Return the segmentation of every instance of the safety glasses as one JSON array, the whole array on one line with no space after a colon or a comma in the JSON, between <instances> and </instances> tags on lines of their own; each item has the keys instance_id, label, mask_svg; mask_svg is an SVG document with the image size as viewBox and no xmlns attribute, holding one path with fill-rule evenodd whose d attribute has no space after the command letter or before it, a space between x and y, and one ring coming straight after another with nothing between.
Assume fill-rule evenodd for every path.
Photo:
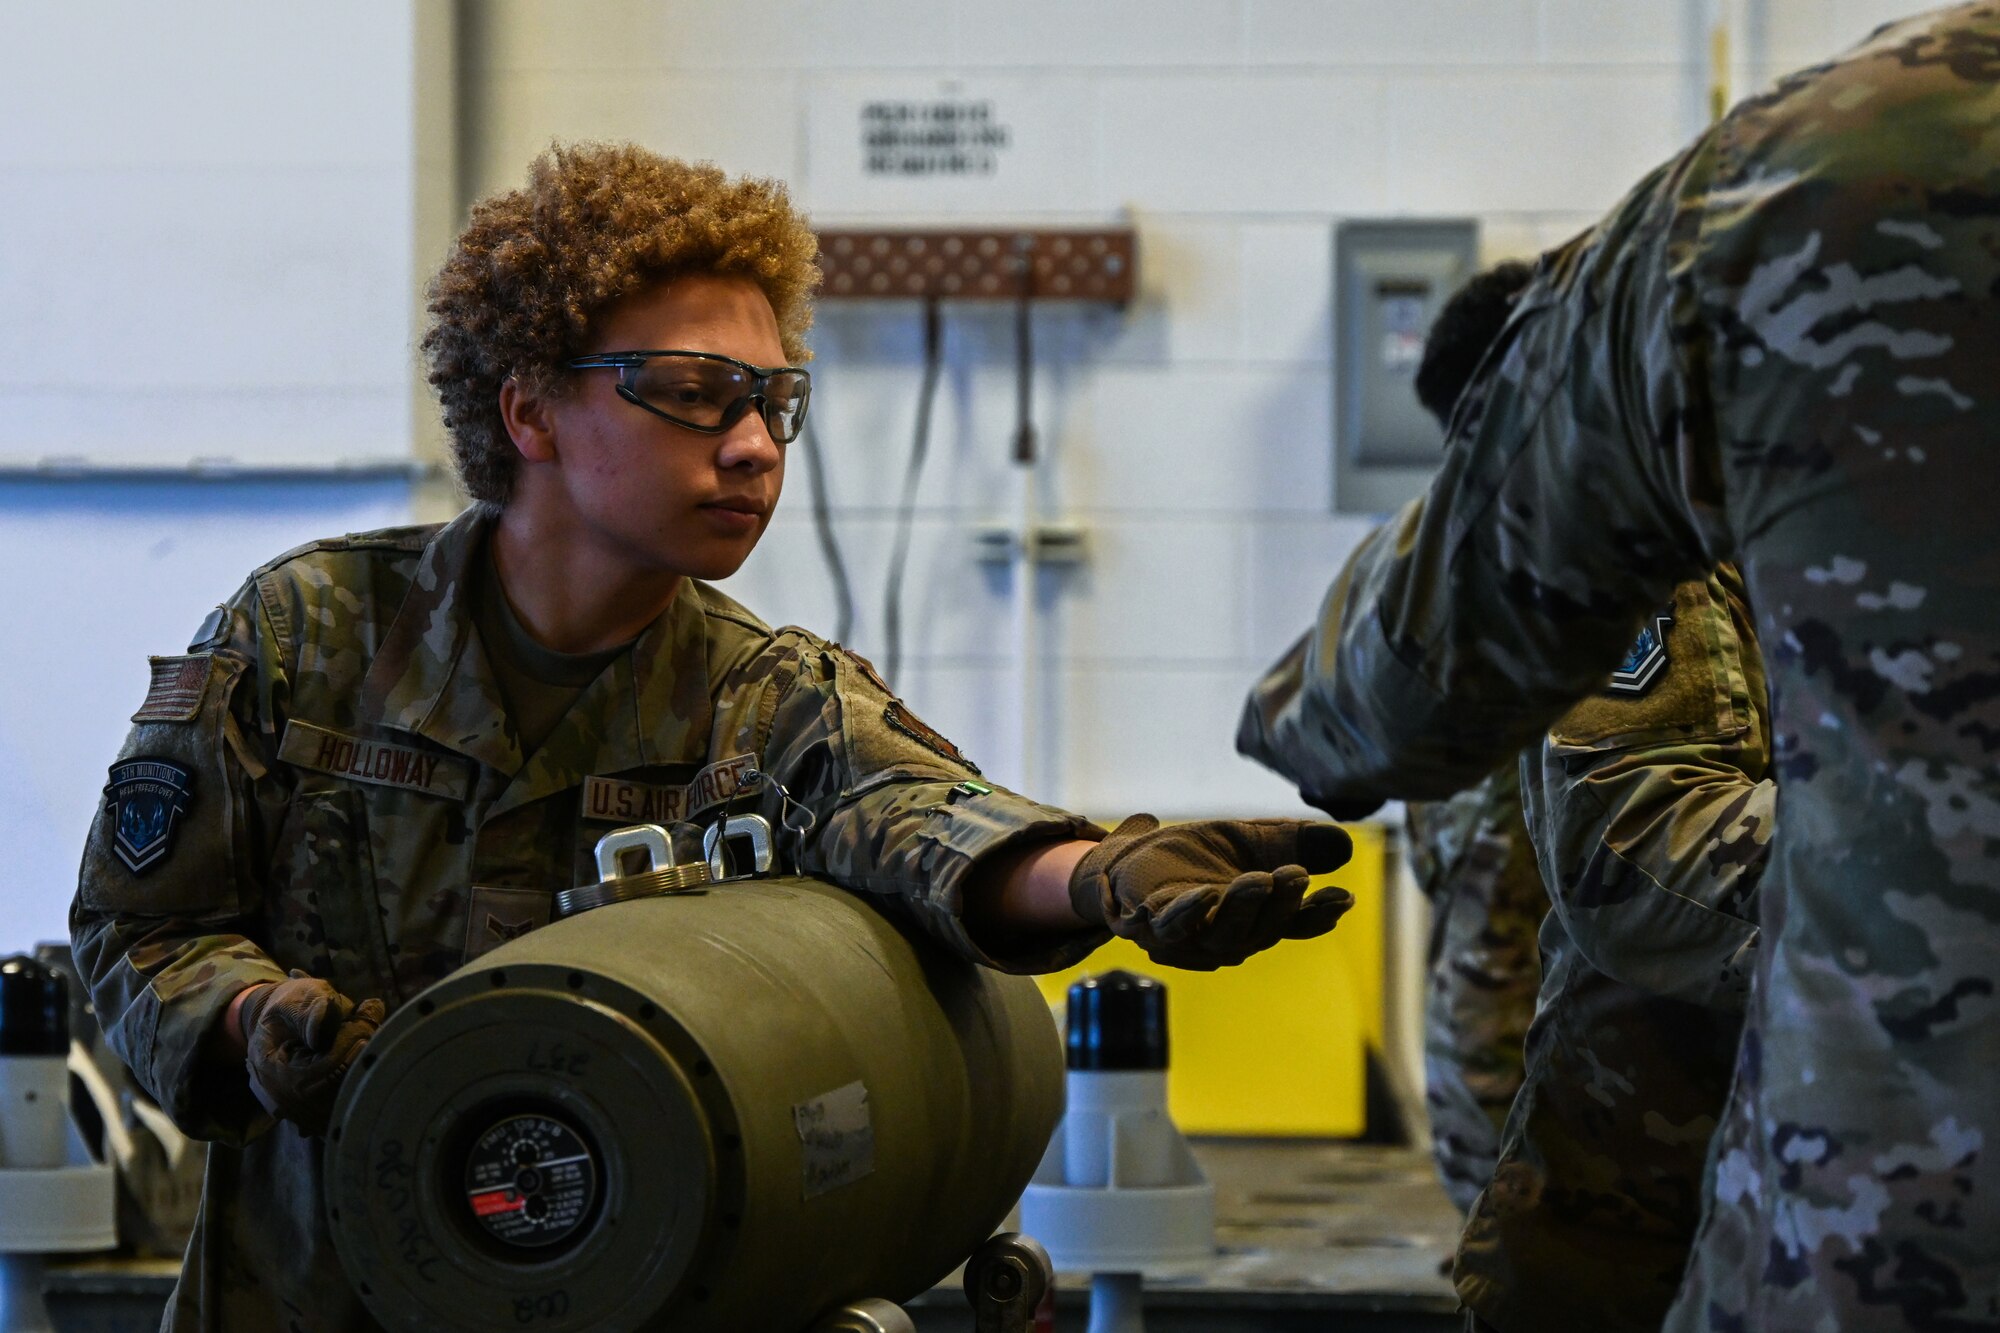
<instances>
[{"instance_id":1,"label":"safety glasses","mask_svg":"<svg viewBox=\"0 0 2000 1333\"><path fill-rule=\"evenodd\" d=\"M681 350L639 350L597 354L568 361L569 369L611 368L620 371L617 393L628 401L676 425L705 434L720 434L735 424L753 405L758 409L774 442L785 445L797 437L805 418L811 385L809 372L797 367L762 368L722 355Z\"/></svg>"}]
</instances>

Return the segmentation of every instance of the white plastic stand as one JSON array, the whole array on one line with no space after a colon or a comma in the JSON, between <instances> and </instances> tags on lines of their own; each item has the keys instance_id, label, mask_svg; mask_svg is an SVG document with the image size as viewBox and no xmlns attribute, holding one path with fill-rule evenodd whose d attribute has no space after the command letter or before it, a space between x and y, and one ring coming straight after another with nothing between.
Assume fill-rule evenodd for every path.
<instances>
[{"instance_id":1,"label":"white plastic stand","mask_svg":"<svg viewBox=\"0 0 2000 1333\"><path fill-rule=\"evenodd\" d=\"M0 1057L0 1333L54 1333L42 1295L43 1255L115 1248L115 1171L92 1157L68 1112L68 1064L61 1055Z\"/></svg>"},{"instance_id":2,"label":"white plastic stand","mask_svg":"<svg viewBox=\"0 0 2000 1333\"><path fill-rule=\"evenodd\" d=\"M1022 1229L1043 1243L1059 1270L1093 1274L1090 1333L1141 1333L1142 1275L1169 1276L1210 1260L1214 1251L1214 1191L1167 1112L1164 1070L1071 1071L1067 1077L1068 1110L1022 1200Z\"/></svg>"}]
</instances>

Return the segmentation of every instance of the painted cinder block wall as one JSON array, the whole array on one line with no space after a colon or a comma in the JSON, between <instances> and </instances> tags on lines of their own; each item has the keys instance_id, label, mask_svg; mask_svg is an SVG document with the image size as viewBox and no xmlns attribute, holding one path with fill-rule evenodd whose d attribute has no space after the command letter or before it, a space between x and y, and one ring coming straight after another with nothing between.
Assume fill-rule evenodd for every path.
<instances>
[{"instance_id":1,"label":"painted cinder block wall","mask_svg":"<svg viewBox=\"0 0 2000 1333\"><path fill-rule=\"evenodd\" d=\"M975 562L969 532L1014 513L1012 347L1007 313L947 306L947 377L906 582L904 690L915 706L1003 778L1095 814L1295 811L1286 785L1234 756L1231 739L1244 688L1306 625L1329 577L1368 522L1331 513L1331 226L1341 216L1472 214L1482 220L1488 256L1529 255L1574 233L1704 123L1709 6L1638 0L977 0L737 5L618 3L594 6L591 24L540 0L488 3L462 46L470 119L465 180L478 192L517 182L527 159L553 137L630 137L669 152L783 177L824 224L1129 221L1139 229L1143 299L1127 312L1056 310L1038 314L1037 426L1050 454L1037 481L1041 511L1088 529L1085 566L1039 575L1037 718L1021 755L1014 577ZM884 579L919 376L916 306L826 304L820 318L815 405L838 527L860 595L853 645L880 657ZM1062 139L1009 194L934 182L859 182L843 167L861 99L932 95L953 84L1029 134ZM769 618L831 630L833 602L796 472L790 504L731 590ZM1811 1L1758 8L1744 55L1776 70L1862 36L1884 7Z\"/></svg>"},{"instance_id":2,"label":"painted cinder block wall","mask_svg":"<svg viewBox=\"0 0 2000 1333\"><path fill-rule=\"evenodd\" d=\"M116 0L93 6L0 9L0 366L0 463L383 460L435 448L412 368L414 294L467 197L514 182L551 137L618 137L786 180L825 224L1130 222L1140 233L1143 298L1130 309L1037 314L1038 509L1089 530L1088 563L1039 577L1035 706L1023 771L1012 576L974 561L970 531L1017 512L1011 327L1004 312L949 309L946 371L906 584L904 692L998 776L1094 814L1296 811L1286 787L1234 756L1230 740L1244 688L1308 621L1327 580L1368 522L1331 514L1330 234L1340 216L1474 215L1490 258L1532 253L1583 226L1702 122L1707 4L1630 0L607 0L370 0L320 11L206 0L165 7ZM82 838L109 760L144 689L146 653L171 653L252 565L301 539L435 514L450 503L399 481L28 480L0 471L0 610L14 637L0 665L0 762L12 778L1 806L0 949L60 935ZM882 586L921 356L914 307L828 307L816 332L816 409L838 529L860 595L853 645L880 658ZM1061 143L1001 196L901 186L862 189L826 166L851 135L857 98L926 95L950 81L993 95L1002 115ZM1739 10L1737 90L1844 46L1912 5L1881 0L1730 0ZM731 590L770 619L832 630L832 602L796 462L785 510Z\"/></svg>"}]
</instances>

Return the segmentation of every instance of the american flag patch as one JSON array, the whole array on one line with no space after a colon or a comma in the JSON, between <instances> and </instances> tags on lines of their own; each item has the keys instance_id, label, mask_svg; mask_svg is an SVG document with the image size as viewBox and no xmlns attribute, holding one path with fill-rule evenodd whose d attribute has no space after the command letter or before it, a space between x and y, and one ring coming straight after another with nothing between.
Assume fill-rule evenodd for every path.
<instances>
[{"instance_id":1,"label":"american flag patch","mask_svg":"<svg viewBox=\"0 0 2000 1333\"><path fill-rule=\"evenodd\" d=\"M151 681L143 705L130 719L135 722L165 721L182 723L198 716L207 687L212 652L186 656L150 657Z\"/></svg>"}]
</instances>

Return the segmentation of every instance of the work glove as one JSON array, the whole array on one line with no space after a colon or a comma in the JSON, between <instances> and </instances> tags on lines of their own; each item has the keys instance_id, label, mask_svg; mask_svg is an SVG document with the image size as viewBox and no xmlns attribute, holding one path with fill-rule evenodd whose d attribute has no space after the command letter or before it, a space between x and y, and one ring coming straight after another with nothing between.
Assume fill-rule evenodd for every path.
<instances>
[{"instance_id":1,"label":"work glove","mask_svg":"<svg viewBox=\"0 0 2000 1333\"><path fill-rule=\"evenodd\" d=\"M1353 848L1348 835L1336 825L1287 820L1199 821L1163 827L1149 814L1128 818L1078 863L1068 884L1072 907L1081 917L1139 945L1156 963L1203 972L1235 964L1283 939L1307 939L1329 932L1355 900L1346 890L1330 887L1304 898L1310 875L1334 870L1347 861Z\"/></svg>"},{"instance_id":2,"label":"work glove","mask_svg":"<svg viewBox=\"0 0 2000 1333\"><path fill-rule=\"evenodd\" d=\"M1320 810L1332 819L1341 822L1356 822L1365 819L1380 809L1385 802L1379 798L1340 798L1317 796L1300 791L1301 798L1305 804Z\"/></svg>"},{"instance_id":3,"label":"work glove","mask_svg":"<svg viewBox=\"0 0 2000 1333\"><path fill-rule=\"evenodd\" d=\"M325 981L293 969L288 980L260 987L244 1000L238 1017L248 1045L246 1061L252 1091L267 1111L312 1135L324 1134L341 1080L386 1016L382 1001L370 998L357 1004Z\"/></svg>"}]
</instances>

